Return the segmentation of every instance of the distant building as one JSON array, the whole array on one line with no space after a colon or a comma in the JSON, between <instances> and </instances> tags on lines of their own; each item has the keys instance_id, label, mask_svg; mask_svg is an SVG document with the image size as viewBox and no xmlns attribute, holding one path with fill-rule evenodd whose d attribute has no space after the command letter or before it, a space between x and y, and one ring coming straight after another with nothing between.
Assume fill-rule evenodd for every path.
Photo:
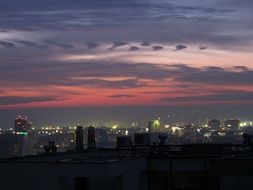
<instances>
[{"instance_id":1,"label":"distant building","mask_svg":"<svg viewBox=\"0 0 253 190\"><path fill-rule=\"evenodd\" d=\"M147 130L148 128L147 132L151 132L152 128L152 121L148 121L147 126Z\"/></svg>"},{"instance_id":2,"label":"distant building","mask_svg":"<svg viewBox=\"0 0 253 190\"><path fill-rule=\"evenodd\" d=\"M135 145L140 146L150 146L151 144L151 133L137 133L134 135L134 139Z\"/></svg>"},{"instance_id":3,"label":"distant building","mask_svg":"<svg viewBox=\"0 0 253 190\"><path fill-rule=\"evenodd\" d=\"M229 119L231 120L227 120L224 122L224 126L226 130L236 131L239 127L240 123L240 120L236 119Z\"/></svg>"},{"instance_id":4,"label":"distant building","mask_svg":"<svg viewBox=\"0 0 253 190\"><path fill-rule=\"evenodd\" d=\"M147 126L148 131L146 131L150 133L153 132L162 132L163 130L161 125L160 118L159 119L151 120L153 121L148 121Z\"/></svg>"},{"instance_id":5,"label":"distant building","mask_svg":"<svg viewBox=\"0 0 253 190\"><path fill-rule=\"evenodd\" d=\"M1 134L0 137L0 157L16 156L20 156L25 155L26 151L25 142L27 137L26 135L22 135L7 133L5 134Z\"/></svg>"},{"instance_id":6,"label":"distant building","mask_svg":"<svg viewBox=\"0 0 253 190\"><path fill-rule=\"evenodd\" d=\"M132 142L131 137L129 136L118 136L116 139L116 143L117 147L128 147L133 145Z\"/></svg>"},{"instance_id":7,"label":"distant building","mask_svg":"<svg viewBox=\"0 0 253 190\"><path fill-rule=\"evenodd\" d=\"M103 128L97 128L96 131L96 135L95 133L96 139L96 143L97 147L106 147L108 143L108 132L107 130L109 129Z\"/></svg>"},{"instance_id":8,"label":"distant building","mask_svg":"<svg viewBox=\"0 0 253 190\"><path fill-rule=\"evenodd\" d=\"M27 117L24 118L20 116L18 116L14 121L14 131L17 133L29 133L27 132L31 131L31 122L28 122L28 121Z\"/></svg>"},{"instance_id":9,"label":"distant building","mask_svg":"<svg viewBox=\"0 0 253 190\"><path fill-rule=\"evenodd\" d=\"M208 121L208 127L212 130L219 130L221 127L221 121L216 119L211 119L213 120Z\"/></svg>"}]
</instances>

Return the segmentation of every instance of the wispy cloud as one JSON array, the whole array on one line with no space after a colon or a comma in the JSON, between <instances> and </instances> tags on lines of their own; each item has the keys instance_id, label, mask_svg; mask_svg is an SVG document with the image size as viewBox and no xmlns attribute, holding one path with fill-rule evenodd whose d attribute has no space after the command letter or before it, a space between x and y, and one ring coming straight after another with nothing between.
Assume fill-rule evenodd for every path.
<instances>
[{"instance_id":1,"label":"wispy cloud","mask_svg":"<svg viewBox=\"0 0 253 190\"><path fill-rule=\"evenodd\" d=\"M51 45L59 47L65 49L71 49L75 47L75 46L70 44L59 42L48 40L46 40L45 43Z\"/></svg>"},{"instance_id":2,"label":"wispy cloud","mask_svg":"<svg viewBox=\"0 0 253 190\"><path fill-rule=\"evenodd\" d=\"M208 101L217 102L236 101L251 101L253 104L253 92L234 91L226 91L228 92L222 92L213 94L205 95L189 96L183 97L179 97L174 98L172 97L166 98L162 98L159 100L166 102L199 102L204 101L204 102Z\"/></svg>"},{"instance_id":3,"label":"wispy cloud","mask_svg":"<svg viewBox=\"0 0 253 190\"><path fill-rule=\"evenodd\" d=\"M128 49L131 51L135 51L140 50L140 48L136 46L132 46Z\"/></svg>"},{"instance_id":4,"label":"wispy cloud","mask_svg":"<svg viewBox=\"0 0 253 190\"><path fill-rule=\"evenodd\" d=\"M158 51L164 49L164 47L162 46L152 46L152 47L154 51Z\"/></svg>"},{"instance_id":5,"label":"wispy cloud","mask_svg":"<svg viewBox=\"0 0 253 190\"><path fill-rule=\"evenodd\" d=\"M21 44L25 46L35 48L33 47L40 48L47 48L47 46L35 43L35 42L28 41L22 40L15 40L16 43Z\"/></svg>"},{"instance_id":6,"label":"wispy cloud","mask_svg":"<svg viewBox=\"0 0 253 190\"><path fill-rule=\"evenodd\" d=\"M175 51L177 51L182 50L187 48L187 46L183 45L177 45Z\"/></svg>"},{"instance_id":7,"label":"wispy cloud","mask_svg":"<svg viewBox=\"0 0 253 190\"><path fill-rule=\"evenodd\" d=\"M136 96L129 94L128 94L115 94L107 97L112 98L131 98Z\"/></svg>"},{"instance_id":8,"label":"wispy cloud","mask_svg":"<svg viewBox=\"0 0 253 190\"><path fill-rule=\"evenodd\" d=\"M112 50L122 46L124 46L128 44L127 42L117 41L113 42L113 45L109 48L108 49L108 50Z\"/></svg>"},{"instance_id":9,"label":"wispy cloud","mask_svg":"<svg viewBox=\"0 0 253 190\"><path fill-rule=\"evenodd\" d=\"M15 44L11 43L12 42L0 41L0 45L4 47L9 48L16 47Z\"/></svg>"},{"instance_id":10,"label":"wispy cloud","mask_svg":"<svg viewBox=\"0 0 253 190\"><path fill-rule=\"evenodd\" d=\"M88 49L94 49L99 47L99 44L94 42L87 42L86 45Z\"/></svg>"},{"instance_id":11,"label":"wispy cloud","mask_svg":"<svg viewBox=\"0 0 253 190\"><path fill-rule=\"evenodd\" d=\"M42 102L59 101L66 99L67 98L57 97L46 96L38 97L29 97L13 96L1 96L0 99L0 106L4 105L19 104L35 103Z\"/></svg>"}]
</instances>

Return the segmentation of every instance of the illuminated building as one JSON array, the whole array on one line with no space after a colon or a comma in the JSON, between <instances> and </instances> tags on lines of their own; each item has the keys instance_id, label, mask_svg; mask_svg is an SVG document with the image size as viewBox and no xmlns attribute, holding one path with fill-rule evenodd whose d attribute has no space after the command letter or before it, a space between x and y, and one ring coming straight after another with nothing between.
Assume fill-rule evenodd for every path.
<instances>
[{"instance_id":1,"label":"illuminated building","mask_svg":"<svg viewBox=\"0 0 253 190\"><path fill-rule=\"evenodd\" d=\"M149 133L154 132L162 132L161 123L160 122L160 118L152 121L148 121L147 126L147 132L151 132Z\"/></svg>"},{"instance_id":2,"label":"illuminated building","mask_svg":"<svg viewBox=\"0 0 253 190\"><path fill-rule=\"evenodd\" d=\"M155 119L157 120L153 120L153 127L154 131L152 132L162 132L161 126L160 119Z\"/></svg>"},{"instance_id":3,"label":"illuminated building","mask_svg":"<svg viewBox=\"0 0 253 190\"><path fill-rule=\"evenodd\" d=\"M251 126L249 127L253 127L253 122L251 121L247 121L245 122L240 122L240 126L239 124L240 128Z\"/></svg>"},{"instance_id":4,"label":"illuminated building","mask_svg":"<svg viewBox=\"0 0 253 190\"><path fill-rule=\"evenodd\" d=\"M31 122L28 122L27 118L28 117L24 118L20 116L19 116L15 119L14 124L14 131L17 133L29 133L27 132L31 131Z\"/></svg>"},{"instance_id":5,"label":"illuminated building","mask_svg":"<svg viewBox=\"0 0 253 190\"><path fill-rule=\"evenodd\" d=\"M182 136L183 134L183 128L175 126L176 127L171 127L172 136L173 135L178 136Z\"/></svg>"}]
</instances>

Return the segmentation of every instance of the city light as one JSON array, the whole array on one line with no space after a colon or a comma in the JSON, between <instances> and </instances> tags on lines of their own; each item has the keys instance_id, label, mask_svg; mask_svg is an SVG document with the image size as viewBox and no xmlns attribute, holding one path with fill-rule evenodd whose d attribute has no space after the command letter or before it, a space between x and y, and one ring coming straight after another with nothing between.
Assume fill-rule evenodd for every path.
<instances>
[{"instance_id":1,"label":"city light","mask_svg":"<svg viewBox=\"0 0 253 190\"><path fill-rule=\"evenodd\" d=\"M117 129L118 128L118 124L116 124L112 126L112 129Z\"/></svg>"},{"instance_id":2,"label":"city light","mask_svg":"<svg viewBox=\"0 0 253 190\"><path fill-rule=\"evenodd\" d=\"M16 134L21 135L28 135L28 132L16 132Z\"/></svg>"}]
</instances>

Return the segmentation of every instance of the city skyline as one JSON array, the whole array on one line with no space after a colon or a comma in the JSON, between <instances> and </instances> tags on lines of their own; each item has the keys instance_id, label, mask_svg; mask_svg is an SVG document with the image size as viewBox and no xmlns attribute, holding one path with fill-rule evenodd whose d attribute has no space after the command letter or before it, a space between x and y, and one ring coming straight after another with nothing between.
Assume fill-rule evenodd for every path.
<instances>
[{"instance_id":1,"label":"city skyline","mask_svg":"<svg viewBox=\"0 0 253 190\"><path fill-rule=\"evenodd\" d=\"M117 123L120 123L126 126L130 127L132 122L136 122L145 127L148 121L160 118L166 123L174 124L179 123L192 123L196 124L205 123L212 119L218 119L222 120L231 119L239 119L243 122L252 121L252 113L251 106L248 106L248 109L244 109L244 113L238 114L236 110L239 107L230 107L231 112L227 113L225 112L226 108L219 107L210 109L209 107L177 107L171 108L158 106L154 107L127 107L123 106L121 107L99 107L61 109L46 109L28 110L25 112L21 110L16 110L0 111L0 115L2 116L1 124L1 128L4 129L12 128L13 124L13 119L20 116L28 118L32 123L32 126L36 128L50 125L66 127L75 126L79 124L86 125L92 124L98 127L107 126L108 123L109 127Z\"/></svg>"}]
</instances>

